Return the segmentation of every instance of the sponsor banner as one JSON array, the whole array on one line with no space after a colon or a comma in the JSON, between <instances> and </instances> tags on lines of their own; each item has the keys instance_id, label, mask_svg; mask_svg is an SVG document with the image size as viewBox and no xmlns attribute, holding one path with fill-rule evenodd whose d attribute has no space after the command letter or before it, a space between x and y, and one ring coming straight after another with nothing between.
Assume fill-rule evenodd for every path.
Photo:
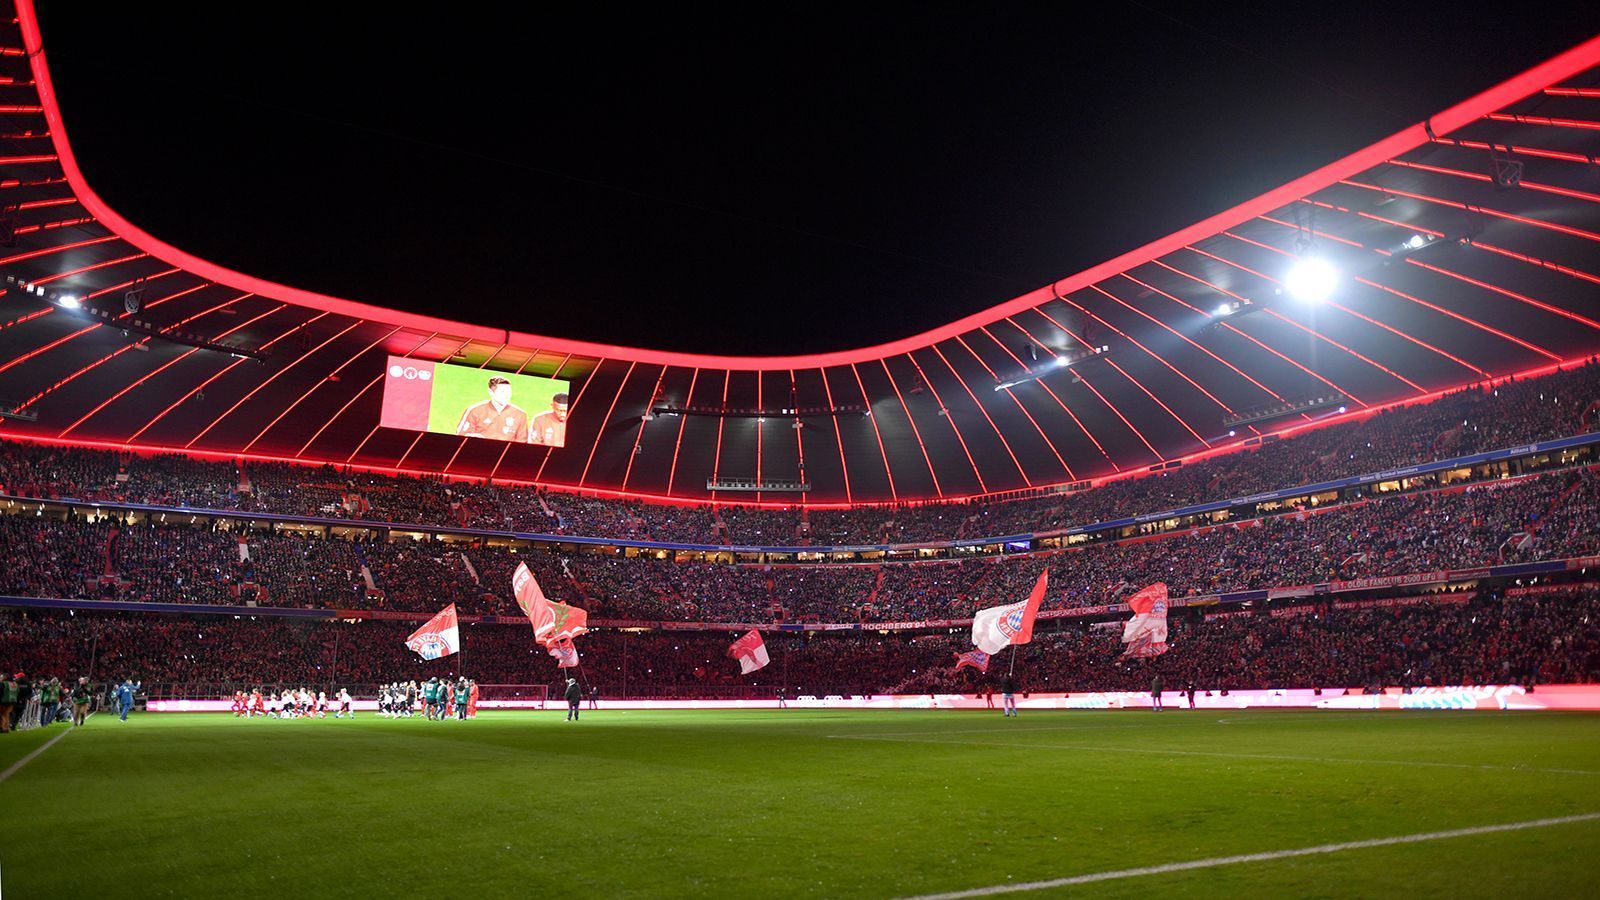
<instances>
[{"instance_id":1,"label":"sponsor banner","mask_svg":"<svg viewBox=\"0 0 1600 900\"><path fill-rule=\"evenodd\" d=\"M1600 711L1600 684L1572 685L1540 685L1532 691L1517 685L1453 686L1412 689L1409 693L1393 686L1373 695L1347 688L1304 688L1234 691L1196 691L1194 708L1220 710L1276 708L1329 710L1331 716L1342 710L1476 710L1481 711L1570 710ZM834 709L985 709L987 701L979 694L804 696L787 701L788 707ZM1024 709L1148 709L1152 706L1150 692L1090 692L1082 693L1034 693L1017 696L1017 706ZM602 699L599 711L628 709L685 710L776 709L779 703L776 699L726 700L616 700ZM150 700L150 712L230 712L232 700ZM535 710L547 708L539 700L480 701L480 709ZM1164 690L1161 703L1168 708L1184 708L1190 704L1186 692ZM376 701L355 700L357 711L374 711ZM565 705L553 700L548 708L554 715L565 711Z\"/></svg>"},{"instance_id":2,"label":"sponsor banner","mask_svg":"<svg viewBox=\"0 0 1600 900\"><path fill-rule=\"evenodd\" d=\"M1419 604L1443 604L1468 602L1477 596L1477 592L1457 592L1447 594L1421 595L1405 597L1341 601L1334 603L1334 608L1343 610L1354 609L1395 607Z\"/></svg>"},{"instance_id":3,"label":"sponsor banner","mask_svg":"<svg viewBox=\"0 0 1600 900\"><path fill-rule=\"evenodd\" d=\"M1267 590L1267 599L1297 598L1313 596L1314 592L1314 585L1298 585L1271 589Z\"/></svg>"},{"instance_id":4,"label":"sponsor banner","mask_svg":"<svg viewBox=\"0 0 1600 900\"><path fill-rule=\"evenodd\" d=\"M1504 591L1505 596L1512 597L1570 593L1593 588L1600 585L1600 581L1594 581L1590 580L1556 585L1536 585L1513 587Z\"/></svg>"}]
</instances>

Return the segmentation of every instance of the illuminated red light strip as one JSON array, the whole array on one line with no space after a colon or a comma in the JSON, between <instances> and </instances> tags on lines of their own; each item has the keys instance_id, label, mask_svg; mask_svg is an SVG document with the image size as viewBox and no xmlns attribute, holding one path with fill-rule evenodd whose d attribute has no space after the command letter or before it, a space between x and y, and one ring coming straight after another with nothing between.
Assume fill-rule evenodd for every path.
<instances>
[{"instance_id":1,"label":"illuminated red light strip","mask_svg":"<svg viewBox=\"0 0 1600 900\"><path fill-rule=\"evenodd\" d=\"M759 486L761 482L762 466L762 442L764 417L757 417L756 422L756 481ZM758 371L755 373L757 380L757 409L764 409L763 380L764 372ZM761 492L758 488L755 499L759 502L761 498Z\"/></svg>"},{"instance_id":2,"label":"illuminated red light strip","mask_svg":"<svg viewBox=\"0 0 1600 900\"><path fill-rule=\"evenodd\" d=\"M1136 313L1182 339L1207 355L1227 366L1227 363L1164 323L1128 304L1098 285L1093 285L1092 289L1116 303ZM1162 363L1208 397L1212 402L1231 415L1235 414L1233 409L1164 358L1156 356ZM1112 328L1148 353L1152 353L1129 335L1114 326L1102 317L1094 316L1100 321ZM1270 396L1277 396L1270 391L1266 391Z\"/></svg>"},{"instance_id":3,"label":"illuminated red light strip","mask_svg":"<svg viewBox=\"0 0 1600 900\"><path fill-rule=\"evenodd\" d=\"M30 105L4 104L0 106L0 114L35 114L44 112L43 105ZM3 55L23 55L20 53L15 54L7 52ZM8 51L12 48L5 48Z\"/></svg>"},{"instance_id":4,"label":"illuminated red light strip","mask_svg":"<svg viewBox=\"0 0 1600 900\"><path fill-rule=\"evenodd\" d=\"M487 477L489 481L493 480L505 458L508 454L512 444L507 442L502 448L494 466ZM535 348L518 368L516 374L523 374L542 350ZM553 371L550 377L559 379L560 373L571 358L571 354L567 354Z\"/></svg>"},{"instance_id":5,"label":"illuminated red light strip","mask_svg":"<svg viewBox=\"0 0 1600 900\"><path fill-rule=\"evenodd\" d=\"M796 438L797 452L800 480L807 481L804 457L804 449L802 435L804 427L797 427L792 429ZM798 399L798 389L794 371L790 369L790 396ZM807 505L807 493L801 493L800 501L802 506ZM796 423L803 425L797 417ZM842 445L841 447L841 462L842 460Z\"/></svg>"},{"instance_id":6,"label":"illuminated red light strip","mask_svg":"<svg viewBox=\"0 0 1600 900\"><path fill-rule=\"evenodd\" d=\"M640 423L635 442L635 447L641 446L644 429L656 396L659 392L668 367L663 366L653 389L648 399L643 413L640 418ZM637 453L630 449L628 456L628 460L620 487L621 491L626 491L633 463Z\"/></svg>"},{"instance_id":7,"label":"illuminated red light strip","mask_svg":"<svg viewBox=\"0 0 1600 900\"><path fill-rule=\"evenodd\" d=\"M1164 456L1154 448L1140 429L1129 419L1080 372L1075 373L1079 381L1124 423L1158 460L1165 460ZM1032 310L1068 335L1082 347L1088 349L1091 345L1081 337L1070 330L1063 324L1047 313L1041 306Z\"/></svg>"},{"instance_id":8,"label":"illuminated red light strip","mask_svg":"<svg viewBox=\"0 0 1600 900\"><path fill-rule=\"evenodd\" d=\"M300 354L286 366L265 379L187 443L186 448L193 445L231 413L281 376L296 367L302 362L359 325L364 324L364 320L355 320L348 326L327 339L310 351ZM316 320L306 322L306 328Z\"/></svg>"},{"instance_id":9,"label":"illuminated red light strip","mask_svg":"<svg viewBox=\"0 0 1600 900\"><path fill-rule=\"evenodd\" d=\"M150 342L153 338L148 336L123 346L94 362L82 367L43 390L35 394L19 406L18 411L25 409L44 397L86 373L136 347ZM184 326L204 316L233 304L236 300L229 300L203 311L190 316L160 330L165 333Z\"/></svg>"},{"instance_id":10,"label":"illuminated red light strip","mask_svg":"<svg viewBox=\"0 0 1600 900\"><path fill-rule=\"evenodd\" d=\"M1396 159L1388 161L1391 165L1487 183L1493 181L1492 177L1486 174L1477 173ZM1534 191L1552 194L1592 202L1600 202L1600 195L1531 181L1524 179L1519 182L1517 186Z\"/></svg>"},{"instance_id":11,"label":"illuminated red light strip","mask_svg":"<svg viewBox=\"0 0 1600 900\"><path fill-rule=\"evenodd\" d=\"M22 324L52 313L56 307L50 306L46 307L24 315L10 321L0 324L0 332L13 326Z\"/></svg>"},{"instance_id":12,"label":"illuminated red light strip","mask_svg":"<svg viewBox=\"0 0 1600 900\"><path fill-rule=\"evenodd\" d=\"M930 347L956 378L958 382L973 401L985 419L991 426L1026 484L1031 487L1032 482L1022 465L999 428L978 398L942 352L937 345ZM950 418L951 414L948 409L946 418Z\"/></svg>"},{"instance_id":13,"label":"illuminated red light strip","mask_svg":"<svg viewBox=\"0 0 1600 900\"><path fill-rule=\"evenodd\" d=\"M135 278L101 288L84 295L82 299L87 300L98 298L104 295L129 288L139 279ZM182 270L173 268L145 276L141 276L147 285L155 280L181 272ZM210 282L202 282L202 287L210 286Z\"/></svg>"},{"instance_id":14,"label":"illuminated red light strip","mask_svg":"<svg viewBox=\"0 0 1600 900\"><path fill-rule=\"evenodd\" d=\"M669 470L669 479L666 491L667 496L672 494L682 437L689 417L684 415L679 415L679 426L674 444L673 456ZM693 394L700 369L696 368L691 371L691 383L688 389L684 405L690 408L693 404Z\"/></svg>"},{"instance_id":15,"label":"illuminated red light strip","mask_svg":"<svg viewBox=\"0 0 1600 900\"><path fill-rule=\"evenodd\" d=\"M955 422L953 413L943 401L936 388L912 355L908 352L904 357L914 366L922 383L932 393L939 408L944 413L943 417L950 426L971 466L979 484L980 490L987 492L986 484L976 463L958 427ZM889 370L885 363L885 371Z\"/></svg>"},{"instance_id":16,"label":"illuminated red light strip","mask_svg":"<svg viewBox=\"0 0 1600 900\"><path fill-rule=\"evenodd\" d=\"M587 474L603 437L605 427L609 423L621 394L624 390L632 373L638 365L637 361L632 361L622 379L605 416L600 421L596 436L579 479L578 486L585 486Z\"/></svg>"},{"instance_id":17,"label":"illuminated red light strip","mask_svg":"<svg viewBox=\"0 0 1600 900\"><path fill-rule=\"evenodd\" d=\"M936 495L943 497L936 471L931 462L931 458L921 437L920 432L899 388L884 359L877 360L883 369L910 425L929 470L930 475L934 484ZM881 452L883 448L880 434L879 442ZM867 395L863 386L863 396ZM858 371L857 378L859 383L860 379ZM876 421L873 428L877 429Z\"/></svg>"},{"instance_id":18,"label":"illuminated red light strip","mask_svg":"<svg viewBox=\"0 0 1600 900\"><path fill-rule=\"evenodd\" d=\"M1534 125L1556 127L1562 127L1585 130L1600 130L1600 122L1587 120L1501 113L1489 113L1483 118L1500 122L1508 122L1525 125Z\"/></svg>"},{"instance_id":19,"label":"illuminated red light strip","mask_svg":"<svg viewBox=\"0 0 1600 900\"><path fill-rule=\"evenodd\" d=\"M460 453L471 439L461 435L455 450L441 469L441 474L448 474L451 467ZM479 366L480 370L487 369L498 355L507 348L508 342L502 342L494 351L489 354ZM532 360L532 354L528 359ZM525 359L523 366L527 363ZM520 366L518 372L522 371Z\"/></svg>"},{"instance_id":20,"label":"illuminated red light strip","mask_svg":"<svg viewBox=\"0 0 1600 900\"><path fill-rule=\"evenodd\" d=\"M1220 323L1223 328L1246 339L1338 392L1361 405L1367 405L1361 400L1318 373L1225 321ZM1243 302L1249 302L1204 280L1177 269L1159 260L1154 260L1153 264L1218 291ZM1209 320L1215 317L1210 313L1184 303L1184 305L1198 312Z\"/></svg>"},{"instance_id":21,"label":"illuminated red light strip","mask_svg":"<svg viewBox=\"0 0 1600 900\"><path fill-rule=\"evenodd\" d=\"M273 427L313 393L320 388L329 383L332 377L336 377L354 362L391 337L400 330L400 326L394 326L391 330L375 340L330 373L330 377L317 382L291 403L259 432L253 439L244 446L243 450L247 452Z\"/></svg>"},{"instance_id":22,"label":"illuminated red light strip","mask_svg":"<svg viewBox=\"0 0 1600 900\"><path fill-rule=\"evenodd\" d=\"M1409 264L1473 285L1595 329L1600 329L1600 322L1570 311L1513 291L1449 270L1408 257L1405 261Z\"/></svg>"},{"instance_id":23,"label":"illuminated red light strip","mask_svg":"<svg viewBox=\"0 0 1600 900\"><path fill-rule=\"evenodd\" d=\"M1434 345L1342 305L1331 301L1325 301L1329 305L1346 313L1383 329L1425 349L1429 350L1471 370L1483 377L1490 377L1490 373L1480 367L1450 353ZM1223 232L1226 236L1293 259L1294 254L1288 251L1246 238L1231 232ZM1287 228L1296 228L1292 224L1264 217L1269 221ZM1362 284L1373 284L1368 280L1357 276L1353 279ZM1356 242L1349 242L1358 249L1368 249ZM1471 321L1468 317L1452 315L1464 321ZM1435 308L1430 304L1422 304L1428 308Z\"/></svg>"},{"instance_id":24,"label":"illuminated red light strip","mask_svg":"<svg viewBox=\"0 0 1600 900\"><path fill-rule=\"evenodd\" d=\"M1543 90L1546 95L1591 98L1600 98L1600 88L1558 87L1548 87Z\"/></svg>"},{"instance_id":25,"label":"illuminated red light strip","mask_svg":"<svg viewBox=\"0 0 1600 900\"><path fill-rule=\"evenodd\" d=\"M1412 388L1419 393L1425 393L1429 390L1348 346L1319 333L1293 320L1270 308L1264 308L1263 312L1309 334L1319 337L1331 345L1382 371ZM1346 395L1353 399L1357 399L1346 391Z\"/></svg>"},{"instance_id":26,"label":"illuminated red light strip","mask_svg":"<svg viewBox=\"0 0 1600 900\"><path fill-rule=\"evenodd\" d=\"M10 165L33 164L50 162L54 162L58 160L57 156L53 154L42 154L38 155L28 155L5 157L0 157L0 165Z\"/></svg>"},{"instance_id":27,"label":"illuminated red light strip","mask_svg":"<svg viewBox=\"0 0 1600 900\"><path fill-rule=\"evenodd\" d=\"M1366 322L1444 357L1478 373L1485 374L1481 369L1445 351L1381 322L1356 312L1334 301L1326 300L1324 305ZM1283 284L1280 280L1217 255L1195 248L1188 248L1194 252L1251 274L1276 285ZM1412 387L1420 393L1426 393L1427 389L1352 349L1328 339L1328 341L1379 368ZM1294 259L1294 254L1269 245L1236 235L1231 232L1223 232L1224 236ZM1266 312L1297 327L1305 327L1267 307Z\"/></svg>"},{"instance_id":28,"label":"illuminated red light strip","mask_svg":"<svg viewBox=\"0 0 1600 900\"><path fill-rule=\"evenodd\" d=\"M87 239L29 251L0 259L0 264L11 264L48 255L100 244L121 239L114 235L108 235L102 237Z\"/></svg>"},{"instance_id":29,"label":"illuminated red light strip","mask_svg":"<svg viewBox=\"0 0 1600 900\"><path fill-rule=\"evenodd\" d=\"M296 458L301 457L312 444L358 400L379 383L385 376L385 372L380 371L368 385L354 395L305 442L296 454ZM405 355L409 356L415 353L437 336L436 332L426 337ZM373 426L374 433L377 426Z\"/></svg>"},{"instance_id":30,"label":"illuminated red light strip","mask_svg":"<svg viewBox=\"0 0 1600 900\"><path fill-rule=\"evenodd\" d=\"M1056 446L1010 387L1003 390L1013 401L1039 434L1070 478L1076 478L1072 470ZM956 341L962 345L997 382L1001 380L997 374L961 336L957 336ZM1011 356L1025 371L1027 367L1001 344L1001 349ZM992 334L985 325L979 329L993 339Z\"/></svg>"},{"instance_id":31,"label":"illuminated red light strip","mask_svg":"<svg viewBox=\"0 0 1600 900\"><path fill-rule=\"evenodd\" d=\"M712 479L715 483L720 477L720 455L723 441L724 417L717 416L717 437L715 446ZM731 383L731 370L725 370L724 384L722 392L722 407L726 409L730 383Z\"/></svg>"},{"instance_id":32,"label":"illuminated red light strip","mask_svg":"<svg viewBox=\"0 0 1600 900\"><path fill-rule=\"evenodd\" d=\"M30 201L24 202L18 205L18 210L26 210L76 204L78 202L76 197L69 196L67 197Z\"/></svg>"},{"instance_id":33,"label":"illuminated red light strip","mask_svg":"<svg viewBox=\"0 0 1600 900\"><path fill-rule=\"evenodd\" d=\"M0 366L0 374L14 367L64 344L75 338L93 331L100 326L96 323L51 342L43 346L29 351L5 364Z\"/></svg>"},{"instance_id":34,"label":"illuminated red light strip","mask_svg":"<svg viewBox=\"0 0 1600 900\"><path fill-rule=\"evenodd\" d=\"M851 483L845 453L842 442L842 434L839 424L839 416L829 416L833 428L839 452L847 504L853 503ZM824 384L826 400L830 408L834 408L834 401L828 379L826 369L818 369ZM867 407L870 411L870 402Z\"/></svg>"},{"instance_id":35,"label":"illuminated red light strip","mask_svg":"<svg viewBox=\"0 0 1600 900\"><path fill-rule=\"evenodd\" d=\"M1486 151L1493 149L1507 150L1515 154L1588 165L1593 165L1596 161L1593 157L1577 153L1516 145L1491 145L1485 142L1450 138L1433 138L1432 143Z\"/></svg>"},{"instance_id":36,"label":"illuminated red light strip","mask_svg":"<svg viewBox=\"0 0 1600 900\"><path fill-rule=\"evenodd\" d=\"M137 253L125 257L99 262L68 271L53 274L32 280L32 283L37 285L48 284L66 278L103 268L114 266L149 257L144 253Z\"/></svg>"},{"instance_id":37,"label":"illuminated red light strip","mask_svg":"<svg viewBox=\"0 0 1600 900\"><path fill-rule=\"evenodd\" d=\"M583 380L568 407L570 420L587 387L596 380L600 369L607 360L603 358L598 358L588 377ZM556 448L548 446L535 474L535 480L542 479L542 474ZM599 440L599 432L595 441ZM563 362L563 367L567 364Z\"/></svg>"},{"instance_id":38,"label":"illuminated red light strip","mask_svg":"<svg viewBox=\"0 0 1600 900\"><path fill-rule=\"evenodd\" d=\"M1339 183L1367 190L1415 199L1504 219L1593 241L1600 242L1600 234L1582 229L1518 215L1490 208L1389 188L1347 180Z\"/></svg>"},{"instance_id":39,"label":"illuminated red light strip","mask_svg":"<svg viewBox=\"0 0 1600 900\"><path fill-rule=\"evenodd\" d=\"M379 420L352 452L347 461L354 459L382 426L382 418L380 413ZM472 343L472 338L468 337L461 342L455 349L441 357L439 361L446 361L463 352ZM401 465L420 441L423 432L418 432L412 443L401 455L397 461L397 466Z\"/></svg>"},{"instance_id":40,"label":"illuminated red light strip","mask_svg":"<svg viewBox=\"0 0 1600 900\"><path fill-rule=\"evenodd\" d=\"M1083 314L1106 326L1136 346L1145 353L1195 387L1226 411L1227 407L1208 392L1171 364L1127 333L1064 295L1061 300L1077 309ZM1192 426L1139 381L1126 371L1112 359L1107 358L1106 362L1163 409L1198 441L1203 445L1209 447L1210 443L1195 430ZM1092 288L1104 294L1096 285Z\"/></svg>"},{"instance_id":41,"label":"illuminated red light strip","mask_svg":"<svg viewBox=\"0 0 1600 900\"><path fill-rule=\"evenodd\" d=\"M95 219L91 217L79 217L71 219L61 220L19 227L15 230L14 234L28 234L95 223Z\"/></svg>"},{"instance_id":42,"label":"illuminated red light strip","mask_svg":"<svg viewBox=\"0 0 1600 900\"><path fill-rule=\"evenodd\" d=\"M1546 349L1510 334L1454 312L1388 286L1357 276L1355 281L1423 306L1516 344L1545 357L1557 361L1560 357Z\"/></svg>"},{"instance_id":43,"label":"illuminated red light strip","mask_svg":"<svg viewBox=\"0 0 1600 900\"><path fill-rule=\"evenodd\" d=\"M124 445L131 445L137 438L163 418L174 409L234 368L247 360L243 359L236 359L179 398L160 412L137 431L124 440ZM259 315L250 321L253 322L289 307L287 303L280 305ZM273 343L293 333L300 326L291 324L290 328L274 339Z\"/></svg>"},{"instance_id":44,"label":"illuminated red light strip","mask_svg":"<svg viewBox=\"0 0 1600 900\"><path fill-rule=\"evenodd\" d=\"M1265 393L1284 403L1288 402L1284 397L1207 348L1167 325L1164 321L1141 310L1106 292L1125 307L1168 330L1234 372ZM1173 302L1209 318L1209 315L1175 296L1138 279L1124 272L1121 277L1153 293L1158 294ZM1258 344L1254 339L1235 330L1235 333Z\"/></svg>"},{"instance_id":45,"label":"illuminated red light strip","mask_svg":"<svg viewBox=\"0 0 1600 900\"><path fill-rule=\"evenodd\" d=\"M1120 470L1119 466L1085 424L1076 415L1059 395L1041 378L1034 380L1066 413L1076 426L1095 447L1112 467L1114 471ZM1015 327L1032 342L1054 358L1059 355L1051 347L1036 337L1012 317L1007 317L1005 321ZM1006 350L1004 344L990 332L989 337ZM1020 365L1022 360L1018 359Z\"/></svg>"}]
</instances>

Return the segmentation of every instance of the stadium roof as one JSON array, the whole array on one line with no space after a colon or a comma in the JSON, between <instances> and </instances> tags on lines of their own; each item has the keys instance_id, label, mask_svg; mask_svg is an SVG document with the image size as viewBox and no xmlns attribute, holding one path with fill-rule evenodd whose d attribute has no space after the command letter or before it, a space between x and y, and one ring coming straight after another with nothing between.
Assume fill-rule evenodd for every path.
<instances>
[{"instance_id":1,"label":"stadium roof","mask_svg":"<svg viewBox=\"0 0 1600 900\"><path fill-rule=\"evenodd\" d=\"M706 499L708 478L810 483L809 503L956 498L1049 486L1135 471L1235 445L1267 429L1282 430L1497 377L1585 358L1600 350L1600 37L1298 180L1129 253L931 331L878 346L793 357L737 357L654 351L515 332L401 312L264 281L196 258L149 235L102 203L79 172L57 105L32 1L20 0L0 36L0 382L1 436L521 480L655 497ZM555 450L379 427L385 357L391 354L572 381L568 446ZM1322 259L1338 273L1331 295L1315 302L1286 287L1298 259ZM1321 399L1320 409L1251 422L1270 407ZM721 495L729 501L795 502L801 495L769 491ZM662 406L742 410L738 415L647 415ZM889 316L905 298L888 298L860 316ZM128 291L139 290L141 312L124 311ZM3 282L8 277L43 288L45 296Z\"/></svg>"}]
</instances>

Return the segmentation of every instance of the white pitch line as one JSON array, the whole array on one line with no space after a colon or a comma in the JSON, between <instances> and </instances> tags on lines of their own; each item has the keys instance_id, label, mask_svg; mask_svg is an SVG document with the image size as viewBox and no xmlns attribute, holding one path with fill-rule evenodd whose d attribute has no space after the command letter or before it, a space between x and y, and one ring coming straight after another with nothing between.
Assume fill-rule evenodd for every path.
<instances>
[{"instance_id":1,"label":"white pitch line","mask_svg":"<svg viewBox=\"0 0 1600 900\"><path fill-rule=\"evenodd\" d=\"M1378 847L1442 840L1595 821L1600 819L1600 812L1568 816L1338 843L1301 848L1213 858L1081 875L1040 881L989 886L960 891L919 895L910 900L950 900L1047 889L1246 863L1252 863Z\"/></svg>"},{"instance_id":2,"label":"white pitch line","mask_svg":"<svg viewBox=\"0 0 1600 900\"><path fill-rule=\"evenodd\" d=\"M1089 744L1066 745L987 741L945 741L925 739L900 739L888 736L841 736L834 736L843 739L940 744L1007 747L1033 750L1044 749L1074 750L1210 757L1238 759L1338 764L1381 765L1531 773L1600 776L1600 771L1594 770L1487 764L1453 763L1432 761L1313 757L1288 755L1255 754L1138 747L1111 747Z\"/></svg>"},{"instance_id":3,"label":"white pitch line","mask_svg":"<svg viewBox=\"0 0 1600 900\"><path fill-rule=\"evenodd\" d=\"M69 728L48 741L15 763L0 774L0 783L3 783L28 763L73 731Z\"/></svg>"}]
</instances>

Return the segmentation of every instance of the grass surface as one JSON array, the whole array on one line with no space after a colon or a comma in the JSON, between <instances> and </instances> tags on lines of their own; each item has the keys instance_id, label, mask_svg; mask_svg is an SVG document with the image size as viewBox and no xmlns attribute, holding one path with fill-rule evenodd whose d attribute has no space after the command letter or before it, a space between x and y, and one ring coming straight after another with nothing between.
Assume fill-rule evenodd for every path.
<instances>
[{"instance_id":1,"label":"grass surface","mask_svg":"<svg viewBox=\"0 0 1600 900\"><path fill-rule=\"evenodd\" d=\"M1600 715L1527 713L1350 713L1299 711L1040 712L1009 721L994 713L894 711L646 712L601 710L573 725L556 713L486 713L473 722L236 720L227 715L98 715L0 785L0 860L4 897L239 896L505 895L624 896L898 896L1600 811ZM1204 896L1587 896L1600 876L1600 820L1574 824L1118 880L1041 893L1116 897L1180 892ZM0 736L0 771L53 735Z\"/></svg>"}]
</instances>

